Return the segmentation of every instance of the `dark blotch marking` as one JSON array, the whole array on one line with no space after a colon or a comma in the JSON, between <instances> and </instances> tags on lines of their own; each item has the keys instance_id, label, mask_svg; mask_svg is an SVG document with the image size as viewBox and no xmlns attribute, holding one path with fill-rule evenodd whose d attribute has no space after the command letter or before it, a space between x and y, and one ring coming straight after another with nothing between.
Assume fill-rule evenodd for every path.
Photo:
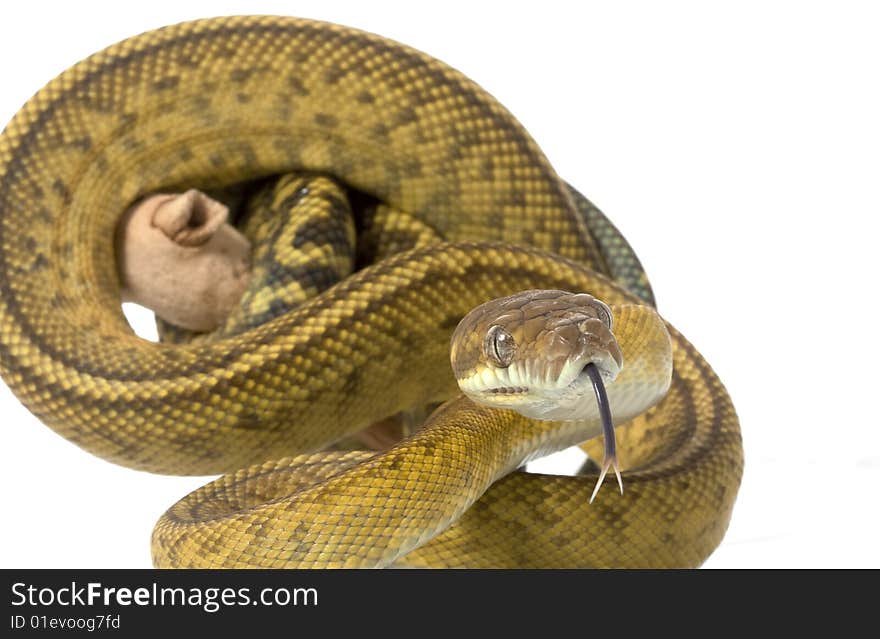
<instances>
[{"instance_id":1,"label":"dark blotch marking","mask_svg":"<svg viewBox=\"0 0 880 639\"><path fill-rule=\"evenodd\" d=\"M45 255L39 252L28 270L33 273L45 269L49 264L49 262Z\"/></svg>"},{"instance_id":2,"label":"dark blotch marking","mask_svg":"<svg viewBox=\"0 0 880 639\"><path fill-rule=\"evenodd\" d=\"M363 90L356 95L355 98L357 101L363 104L370 104L375 102L375 96L371 92L367 90Z\"/></svg>"},{"instance_id":3,"label":"dark blotch marking","mask_svg":"<svg viewBox=\"0 0 880 639\"><path fill-rule=\"evenodd\" d=\"M504 215L499 211L493 211L487 215L486 222L488 228L502 228L504 223Z\"/></svg>"},{"instance_id":4,"label":"dark blotch marking","mask_svg":"<svg viewBox=\"0 0 880 639\"><path fill-rule=\"evenodd\" d=\"M92 141L88 134L72 141L69 146L85 152L89 151L92 147Z\"/></svg>"},{"instance_id":5,"label":"dark blotch marking","mask_svg":"<svg viewBox=\"0 0 880 639\"><path fill-rule=\"evenodd\" d=\"M494 177L494 161L492 157L488 157L484 159L484 160L480 169L480 174L483 179L488 180L492 180Z\"/></svg>"},{"instance_id":6,"label":"dark blotch marking","mask_svg":"<svg viewBox=\"0 0 880 639\"><path fill-rule=\"evenodd\" d=\"M291 76L287 80L287 84L290 89L296 94L300 96L307 96L311 93L305 86L299 78Z\"/></svg>"},{"instance_id":7,"label":"dark blotch marking","mask_svg":"<svg viewBox=\"0 0 880 639\"><path fill-rule=\"evenodd\" d=\"M349 204L346 200L331 193L323 194L323 198L330 206L329 214L335 221L346 220L351 216L351 209Z\"/></svg>"},{"instance_id":8,"label":"dark blotch marking","mask_svg":"<svg viewBox=\"0 0 880 639\"><path fill-rule=\"evenodd\" d=\"M457 143L455 144L450 144L447 149L446 156L449 160L454 162L460 160L464 157L463 146Z\"/></svg>"},{"instance_id":9,"label":"dark blotch marking","mask_svg":"<svg viewBox=\"0 0 880 639\"><path fill-rule=\"evenodd\" d=\"M383 123L379 123L370 130L370 134L375 137L386 141L389 135L389 130L387 126Z\"/></svg>"},{"instance_id":10,"label":"dark blotch marking","mask_svg":"<svg viewBox=\"0 0 880 639\"><path fill-rule=\"evenodd\" d=\"M130 112L127 112L120 115L119 120L119 127L122 129L126 129L133 126L138 121L138 114Z\"/></svg>"},{"instance_id":11,"label":"dark blotch marking","mask_svg":"<svg viewBox=\"0 0 880 639\"><path fill-rule=\"evenodd\" d=\"M52 190L61 197L65 204L69 203L71 199L71 194L66 184L60 179L56 179L52 185ZM51 215L48 219L51 220Z\"/></svg>"},{"instance_id":12,"label":"dark blotch marking","mask_svg":"<svg viewBox=\"0 0 880 639\"><path fill-rule=\"evenodd\" d=\"M320 293L339 282L340 278L338 273L326 266L318 264L307 264L292 266L287 266L274 260L269 260L265 275L262 279L260 285L267 287L280 287L294 281L299 283L305 290L314 289L316 293ZM256 313L244 319L240 325L233 327L229 334L236 334L246 330L263 324L292 310L296 305L292 305L283 299L277 298L270 302L267 310L261 313ZM253 281L250 286L255 286Z\"/></svg>"},{"instance_id":13,"label":"dark blotch marking","mask_svg":"<svg viewBox=\"0 0 880 639\"><path fill-rule=\"evenodd\" d=\"M570 538L564 534L561 533L552 537L550 541L557 547L561 547L565 546L571 542Z\"/></svg>"},{"instance_id":14,"label":"dark blotch marking","mask_svg":"<svg viewBox=\"0 0 880 639\"><path fill-rule=\"evenodd\" d=\"M94 158L94 163L96 167L101 174L106 173L109 169L109 162L103 153Z\"/></svg>"},{"instance_id":15,"label":"dark blotch marking","mask_svg":"<svg viewBox=\"0 0 880 639\"><path fill-rule=\"evenodd\" d=\"M180 82L180 78L177 76L169 76L157 81L153 83L152 88L153 91L162 91L176 88Z\"/></svg>"},{"instance_id":16,"label":"dark blotch marking","mask_svg":"<svg viewBox=\"0 0 880 639\"><path fill-rule=\"evenodd\" d=\"M339 66L337 65L333 65L325 72L324 79L325 83L329 85L335 85L346 75L347 71Z\"/></svg>"},{"instance_id":17,"label":"dark blotch marking","mask_svg":"<svg viewBox=\"0 0 880 639\"><path fill-rule=\"evenodd\" d=\"M58 292L55 292L49 301L50 306L54 308L59 308L63 306L67 303L67 298L62 294Z\"/></svg>"},{"instance_id":18,"label":"dark blotch marking","mask_svg":"<svg viewBox=\"0 0 880 639\"><path fill-rule=\"evenodd\" d=\"M314 122L320 126L331 128L336 127L339 123L338 118L332 115L323 113L319 113L314 116Z\"/></svg>"},{"instance_id":19,"label":"dark blotch marking","mask_svg":"<svg viewBox=\"0 0 880 639\"><path fill-rule=\"evenodd\" d=\"M231 82L240 84L246 82L255 73L256 69L238 68L232 70L229 75L229 78Z\"/></svg>"},{"instance_id":20,"label":"dark blotch marking","mask_svg":"<svg viewBox=\"0 0 880 639\"><path fill-rule=\"evenodd\" d=\"M508 201L512 204L518 207L524 207L526 204L526 198L524 193L520 190L513 190L511 193Z\"/></svg>"},{"instance_id":21,"label":"dark blotch marking","mask_svg":"<svg viewBox=\"0 0 880 639\"><path fill-rule=\"evenodd\" d=\"M416 158L412 158L402 166L402 174L406 177L420 177L422 174L422 167L420 161Z\"/></svg>"},{"instance_id":22,"label":"dark blotch marking","mask_svg":"<svg viewBox=\"0 0 880 639\"><path fill-rule=\"evenodd\" d=\"M199 112L203 112L208 110L211 106L211 99L204 95L197 95L192 98L191 102L191 106L194 111Z\"/></svg>"},{"instance_id":23,"label":"dark blotch marking","mask_svg":"<svg viewBox=\"0 0 880 639\"><path fill-rule=\"evenodd\" d=\"M309 192L309 190L306 186L302 186L291 194L285 197L279 205L279 208L286 213L288 212L299 204Z\"/></svg>"},{"instance_id":24,"label":"dark blotch marking","mask_svg":"<svg viewBox=\"0 0 880 639\"><path fill-rule=\"evenodd\" d=\"M320 218L315 218L304 221L297 230L292 241L292 248L299 249L310 242L320 246L329 246L336 255L349 255L353 250L344 226L340 224L339 218L334 219Z\"/></svg>"},{"instance_id":25,"label":"dark blotch marking","mask_svg":"<svg viewBox=\"0 0 880 639\"><path fill-rule=\"evenodd\" d=\"M417 121L418 117L415 111L412 107L406 107L399 110L396 114L394 119L394 123L396 126L400 126L412 123Z\"/></svg>"},{"instance_id":26,"label":"dark blotch marking","mask_svg":"<svg viewBox=\"0 0 880 639\"><path fill-rule=\"evenodd\" d=\"M137 151L144 147L143 143L131 137L126 137L121 140L121 145L124 150L131 152Z\"/></svg>"},{"instance_id":27,"label":"dark blotch marking","mask_svg":"<svg viewBox=\"0 0 880 639\"><path fill-rule=\"evenodd\" d=\"M320 293L326 290L340 281L339 274L333 269L327 266L319 265L312 265L311 267L303 271L297 279L301 282L305 282L307 286L310 286Z\"/></svg>"}]
</instances>

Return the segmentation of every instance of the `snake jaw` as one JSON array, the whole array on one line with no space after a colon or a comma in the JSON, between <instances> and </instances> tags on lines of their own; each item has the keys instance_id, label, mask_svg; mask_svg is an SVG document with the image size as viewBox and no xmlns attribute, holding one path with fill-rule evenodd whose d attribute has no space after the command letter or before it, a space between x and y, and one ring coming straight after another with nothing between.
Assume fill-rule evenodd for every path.
<instances>
[{"instance_id":1,"label":"snake jaw","mask_svg":"<svg viewBox=\"0 0 880 639\"><path fill-rule=\"evenodd\" d=\"M515 408L522 403L531 401L535 383L525 384L528 379L527 371L520 371L520 365L513 365L507 368L501 369L487 367L464 379L459 380L459 385L462 391L479 403L500 408Z\"/></svg>"},{"instance_id":2,"label":"snake jaw","mask_svg":"<svg viewBox=\"0 0 880 639\"><path fill-rule=\"evenodd\" d=\"M588 358L576 357L565 363L557 375L544 370L536 363L518 362L504 369L486 367L459 381L459 388L476 402L496 408L513 409L528 417L548 421L576 421L584 419L594 419L596 415L593 402L589 401L594 394L593 383L586 371L591 367L605 384L613 383L621 370L612 354L605 351L598 351L590 354Z\"/></svg>"}]
</instances>

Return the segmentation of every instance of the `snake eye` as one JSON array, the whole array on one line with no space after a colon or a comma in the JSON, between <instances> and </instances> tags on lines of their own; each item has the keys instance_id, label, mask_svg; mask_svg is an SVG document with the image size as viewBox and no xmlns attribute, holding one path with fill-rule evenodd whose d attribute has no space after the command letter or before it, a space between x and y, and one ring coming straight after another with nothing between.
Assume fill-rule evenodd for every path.
<instances>
[{"instance_id":1,"label":"snake eye","mask_svg":"<svg viewBox=\"0 0 880 639\"><path fill-rule=\"evenodd\" d=\"M489 328L486 336L484 346L484 351L487 358L494 366L501 368L505 368L510 365L516 349L516 344L514 339L509 332L499 325L494 325Z\"/></svg>"}]
</instances>

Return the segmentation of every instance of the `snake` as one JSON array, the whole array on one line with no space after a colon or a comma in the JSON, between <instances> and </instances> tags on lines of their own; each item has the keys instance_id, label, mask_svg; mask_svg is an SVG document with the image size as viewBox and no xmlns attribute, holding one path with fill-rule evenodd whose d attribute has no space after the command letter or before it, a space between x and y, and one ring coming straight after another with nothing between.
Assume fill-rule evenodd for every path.
<instances>
[{"instance_id":1,"label":"snake","mask_svg":"<svg viewBox=\"0 0 880 639\"><path fill-rule=\"evenodd\" d=\"M79 447L107 461L152 473L223 475L169 507L152 532L152 557L156 567L374 567L579 568L699 566L721 542L728 526L743 470L741 433L732 400L711 367L691 344L657 313L646 276L626 241L598 209L560 178L522 125L490 95L459 72L412 48L351 28L303 19L272 16L232 16L176 24L129 38L70 67L29 99L0 135L0 375L19 400L42 422ZM326 279L326 260L344 253L339 235L328 234L331 249L300 263L280 288L296 302L281 309L252 294L234 329L211 336L170 336L157 343L137 337L122 314L113 240L116 224L130 204L152 193L199 189L220 193L289 175L311 181L312 194L353 216L347 227L371 239L356 246L343 277ZM594 457L601 451L602 418L584 375L598 371L607 388L626 491L601 491L593 501L596 468L569 477L524 472L527 461L580 443ZM423 426L385 451L349 449L334 444L383 419L439 404Z\"/></svg>"}]
</instances>

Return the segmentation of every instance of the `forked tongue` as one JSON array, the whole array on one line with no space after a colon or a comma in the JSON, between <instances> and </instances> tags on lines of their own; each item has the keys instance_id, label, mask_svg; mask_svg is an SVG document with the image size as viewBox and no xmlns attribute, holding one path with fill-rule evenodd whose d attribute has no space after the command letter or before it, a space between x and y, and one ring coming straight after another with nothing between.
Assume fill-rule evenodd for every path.
<instances>
[{"instance_id":1,"label":"forked tongue","mask_svg":"<svg viewBox=\"0 0 880 639\"><path fill-rule=\"evenodd\" d=\"M616 475L621 495L623 493L623 485L618 463L614 428L607 393L600 372L594 363L589 363L584 370L588 375L592 383L596 397L599 412L602 424L604 445L604 457L600 474L590 499L590 504L594 500L609 468L613 468Z\"/></svg>"}]
</instances>

